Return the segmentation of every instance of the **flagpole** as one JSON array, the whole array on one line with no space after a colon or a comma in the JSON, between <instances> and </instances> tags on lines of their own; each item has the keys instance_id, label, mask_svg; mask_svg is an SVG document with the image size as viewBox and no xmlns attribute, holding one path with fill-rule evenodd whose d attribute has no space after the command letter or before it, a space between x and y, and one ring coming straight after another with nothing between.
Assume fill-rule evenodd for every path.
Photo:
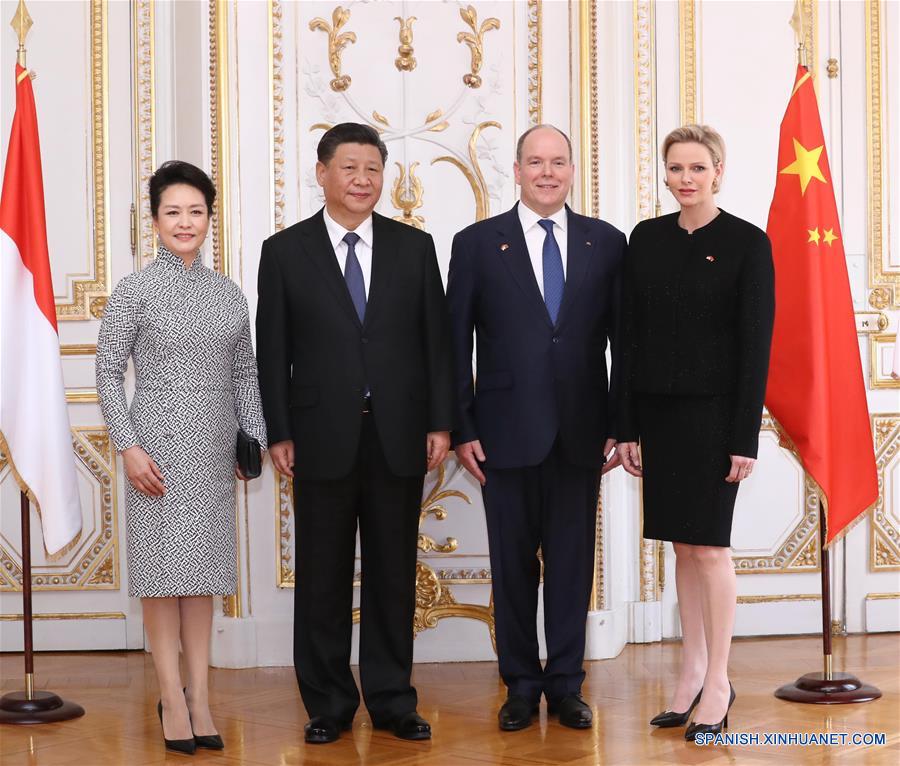
<instances>
[{"instance_id":1,"label":"flagpole","mask_svg":"<svg viewBox=\"0 0 900 766\"><path fill-rule=\"evenodd\" d=\"M25 690L8 693L0 699L0 723L11 724L37 724L70 720L84 715L84 708L74 703L65 701L53 692L34 690L33 629L30 512L30 500L23 488L20 492L21 520L21 542L23 617L25 681ZM18 36L17 62L21 67L26 68L26 53L24 42L32 23L23 0L19 0L17 11L11 23Z\"/></svg>"}]
</instances>

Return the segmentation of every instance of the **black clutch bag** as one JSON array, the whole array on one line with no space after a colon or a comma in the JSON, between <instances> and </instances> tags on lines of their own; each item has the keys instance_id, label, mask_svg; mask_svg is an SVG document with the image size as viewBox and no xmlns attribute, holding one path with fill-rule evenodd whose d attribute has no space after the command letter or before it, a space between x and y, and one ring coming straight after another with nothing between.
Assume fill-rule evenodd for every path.
<instances>
[{"instance_id":1,"label":"black clutch bag","mask_svg":"<svg viewBox=\"0 0 900 766\"><path fill-rule=\"evenodd\" d=\"M241 429L238 428L236 444L236 454L238 466L241 472L246 479L254 479L261 475L261 447L257 439L251 437Z\"/></svg>"}]
</instances>

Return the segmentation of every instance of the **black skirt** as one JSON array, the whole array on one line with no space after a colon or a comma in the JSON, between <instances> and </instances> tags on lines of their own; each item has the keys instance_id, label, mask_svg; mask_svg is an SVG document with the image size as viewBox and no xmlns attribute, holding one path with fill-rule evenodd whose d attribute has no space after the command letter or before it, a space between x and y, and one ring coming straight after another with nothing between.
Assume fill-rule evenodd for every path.
<instances>
[{"instance_id":1,"label":"black skirt","mask_svg":"<svg viewBox=\"0 0 900 766\"><path fill-rule=\"evenodd\" d=\"M734 399L730 396L674 396L637 393L636 402L640 433L643 474L643 534L645 538L700 545L729 547L734 507L739 484L724 481L732 467L728 447L734 415Z\"/></svg>"}]
</instances>

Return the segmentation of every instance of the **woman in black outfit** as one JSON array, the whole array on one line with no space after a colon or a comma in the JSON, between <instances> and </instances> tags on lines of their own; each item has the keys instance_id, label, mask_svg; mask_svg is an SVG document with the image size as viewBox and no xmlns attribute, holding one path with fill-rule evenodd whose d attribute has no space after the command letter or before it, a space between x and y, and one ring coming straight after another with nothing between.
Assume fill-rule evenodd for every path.
<instances>
[{"instance_id":1,"label":"woman in black outfit","mask_svg":"<svg viewBox=\"0 0 900 766\"><path fill-rule=\"evenodd\" d=\"M683 642L682 668L670 707L651 721L654 726L684 726L696 705L697 709L685 738L692 741L698 733L722 731L735 694L726 673L736 605L735 575L730 553L732 518L739 482L751 475L755 461L767 375L774 311L774 276L770 243L764 231L716 207L714 195L720 187L724 165L723 139L708 126L688 125L669 133L662 146L667 186L680 205L680 212L640 222L632 233L625 269L623 364L625 376L618 451L627 472L643 478L644 538L672 541L676 555L676 583Z\"/></svg>"}]
</instances>

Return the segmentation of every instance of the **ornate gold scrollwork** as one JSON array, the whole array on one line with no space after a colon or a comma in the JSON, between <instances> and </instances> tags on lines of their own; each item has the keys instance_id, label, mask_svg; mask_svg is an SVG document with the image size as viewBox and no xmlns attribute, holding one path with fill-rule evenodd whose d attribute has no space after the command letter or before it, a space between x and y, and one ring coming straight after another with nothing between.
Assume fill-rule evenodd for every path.
<instances>
[{"instance_id":1,"label":"ornate gold scrollwork","mask_svg":"<svg viewBox=\"0 0 900 766\"><path fill-rule=\"evenodd\" d=\"M471 167L467 166L457 158L445 155L434 159L431 164L442 161L448 162L458 168L463 174L470 185L475 198L476 206L475 220L479 221L487 218L490 212L489 207L489 195L486 183L478 162L477 142L482 130L488 127L502 128L501 124L495 121L487 121L479 124L475 127L468 143L468 151Z\"/></svg>"},{"instance_id":2,"label":"ornate gold scrollwork","mask_svg":"<svg viewBox=\"0 0 900 766\"><path fill-rule=\"evenodd\" d=\"M470 5L460 11L460 15L463 21L471 28L472 32L458 32L457 37L458 43L464 43L469 46L471 54L471 72L463 76L463 82L469 87L475 89L481 87L482 79L478 74L483 64L484 35L489 31L501 28L499 19L492 17L485 19L479 28L476 9Z\"/></svg>"},{"instance_id":3,"label":"ornate gold scrollwork","mask_svg":"<svg viewBox=\"0 0 900 766\"><path fill-rule=\"evenodd\" d=\"M333 12L331 26L324 18L316 17L309 22L309 30L314 31L319 30L328 34L329 62L334 78L330 83L331 89L337 92L342 92L348 89L351 83L351 77L341 73L341 57L343 50L348 44L356 42L357 38L355 32L348 32L340 33L340 29L346 24L350 17L350 10L337 6Z\"/></svg>"},{"instance_id":4,"label":"ornate gold scrollwork","mask_svg":"<svg viewBox=\"0 0 900 766\"><path fill-rule=\"evenodd\" d=\"M395 60L395 65L399 72L410 72L415 69L417 62L413 55L414 52L412 44L413 40L412 23L417 20L415 16L410 16L405 21L402 17L398 16L394 17L400 24L399 36L400 44L398 51L399 56Z\"/></svg>"},{"instance_id":5,"label":"ornate gold scrollwork","mask_svg":"<svg viewBox=\"0 0 900 766\"><path fill-rule=\"evenodd\" d=\"M424 124L435 123L428 128L428 131L433 132L440 132L449 127L449 123L446 119L438 123L436 122L443 114L443 110L439 108L432 112L425 117Z\"/></svg>"},{"instance_id":6,"label":"ornate gold scrollwork","mask_svg":"<svg viewBox=\"0 0 900 766\"><path fill-rule=\"evenodd\" d=\"M872 415L873 431L875 446L879 493L876 503L866 515L870 514L869 569L874 572L898 570L900 566L900 527L897 523L897 509L889 507L891 494L887 491L891 478L892 464L896 462L900 449L900 413L878 413Z\"/></svg>"},{"instance_id":7,"label":"ornate gold scrollwork","mask_svg":"<svg viewBox=\"0 0 900 766\"><path fill-rule=\"evenodd\" d=\"M402 211L402 215L394 216L393 220L399 221L424 231L425 218L420 215L415 215L414 211L422 206L424 190L421 181L415 174L415 168L420 164L416 161L409 166L408 181L402 163L396 162L399 172L398 176L393 185L391 196L392 202L395 208Z\"/></svg>"}]
</instances>

